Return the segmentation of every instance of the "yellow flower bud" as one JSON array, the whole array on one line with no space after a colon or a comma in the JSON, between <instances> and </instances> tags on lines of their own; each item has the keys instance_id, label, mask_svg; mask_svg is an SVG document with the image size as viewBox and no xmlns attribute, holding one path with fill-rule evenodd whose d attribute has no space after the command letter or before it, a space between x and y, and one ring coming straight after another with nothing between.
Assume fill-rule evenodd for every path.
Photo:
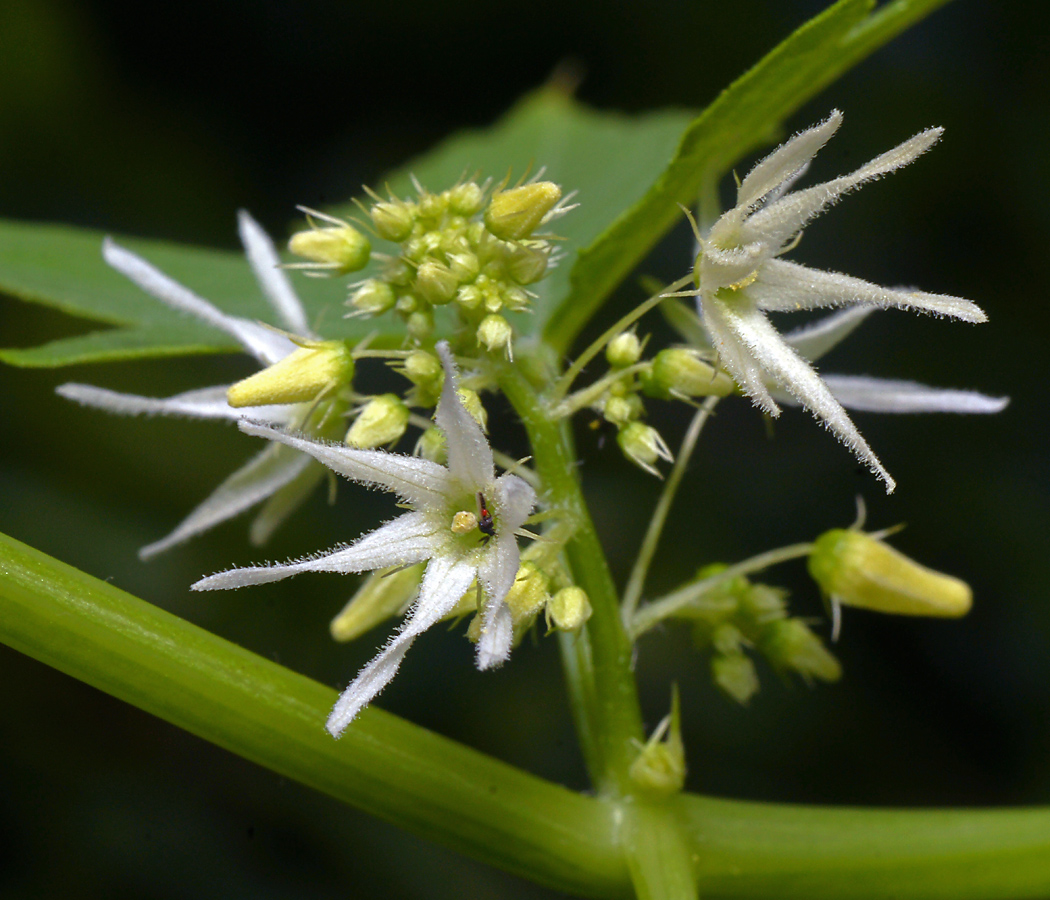
<instances>
[{"instance_id":1,"label":"yellow flower bud","mask_svg":"<svg viewBox=\"0 0 1050 900\"><path fill-rule=\"evenodd\" d=\"M298 403L313 400L325 389L334 385L350 383L354 373L354 362L349 349L343 341L314 342L299 348L280 361L231 386L227 393L227 403L234 408L272 404Z\"/></svg>"},{"instance_id":2,"label":"yellow flower bud","mask_svg":"<svg viewBox=\"0 0 1050 900\"><path fill-rule=\"evenodd\" d=\"M468 412L480 426L484 432L487 432L487 412L484 407L477 392L467 388L459 387L457 392L464 406Z\"/></svg>"},{"instance_id":3,"label":"yellow flower bud","mask_svg":"<svg viewBox=\"0 0 1050 900\"><path fill-rule=\"evenodd\" d=\"M448 190L447 192L450 212L468 218L480 211L484 200L484 193L478 184L471 182L466 182Z\"/></svg>"},{"instance_id":4,"label":"yellow flower bud","mask_svg":"<svg viewBox=\"0 0 1050 900\"><path fill-rule=\"evenodd\" d=\"M365 579L361 586L344 608L330 623L330 633L336 641L344 642L352 640L401 611L411 601L419 586L425 566L421 563L390 573L374 572Z\"/></svg>"},{"instance_id":5,"label":"yellow flower bud","mask_svg":"<svg viewBox=\"0 0 1050 900\"><path fill-rule=\"evenodd\" d=\"M409 416L409 409L397 395L390 393L375 397L364 406L347 433L345 443L352 447L363 448L373 448L392 444L401 438L407 427Z\"/></svg>"},{"instance_id":6,"label":"yellow flower bud","mask_svg":"<svg viewBox=\"0 0 1050 900\"><path fill-rule=\"evenodd\" d=\"M549 624L555 629L561 631L575 631L582 627L590 617L592 613L592 608L588 596L584 590L576 586L569 586L556 592L547 604L547 616Z\"/></svg>"},{"instance_id":7,"label":"yellow flower bud","mask_svg":"<svg viewBox=\"0 0 1050 900\"><path fill-rule=\"evenodd\" d=\"M645 389L648 394L662 398L676 396L692 398L702 396L728 396L736 391L736 384L729 376L699 358L694 351L677 348L661 350L653 360L652 367L644 380Z\"/></svg>"},{"instance_id":8,"label":"yellow flower bud","mask_svg":"<svg viewBox=\"0 0 1050 900\"><path fill-rule=\"evenodd\" d=\"M520 566L512 586L507 594L505 601L511 612L515 625L522 624L526 628L530 625L539 611L544 608L549 598L548 588L549 584L548 578L536 564L530 561L524 561Z\"/></svg>"},{"instance_id":9,"label":"yellow flower bud","mask_svg":"<svg viewBox=\"0 0 1050 900\"><path fill-rule=\"evenodd\" d=\"M339 273L346 273L362 269L369 262L371 246L367 238L346 222L332 227L316 227L295 233L289 241L289 251L316 263L318 268L327 268Z\"/></svg>"},{"instance_id":10,"label":"yellow flower bud","mask_svg":"<svg viewBox=\"0 0 1050 900\"><path fill-rule=\"evenodd\" d=\"M409 237L415 222L415 212L413 205L398 200L376 202L368 212L378 235L386 240L399 243Z\"/></svg>"},{"instance_id":11,"label":"yellow flower bud","mask_svg":"<svg viewBox=\"0 0 1050 900\"><path fill-rule=\"evenodd\" d=\"M484 215L484 222L489 231L502 240L517 240L528 237L542 222L544 218L556 205L562 196L561 187L551 182L535 182L505 191L498 191L494 194Z\"/></svg>"},{"instance_id":12,"label":"yellow flower bud","mask_svg":"<svg viewBox=\"0 0 1050 900\"><path fill-rule=\"evenodd\" d=\"M808 561L809 572L825 593L841 604L901 615L957 617L967 614L972 604L972 592L965 582L922 566L872 536L856 530L833 529L817 538Z\"/></svg>"}]
</instances>

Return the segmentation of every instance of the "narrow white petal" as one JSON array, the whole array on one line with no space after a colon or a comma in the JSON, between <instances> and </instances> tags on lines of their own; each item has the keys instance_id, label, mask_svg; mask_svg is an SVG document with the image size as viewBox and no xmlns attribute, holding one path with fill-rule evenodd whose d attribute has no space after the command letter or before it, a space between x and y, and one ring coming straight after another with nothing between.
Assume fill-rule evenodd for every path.
<instances>
[{"instance_id":1,"label":"narrow white petal","mask_svg":"<svg viewBox=\"0 0 1050 900\"><path fill-rule=\"evenodd\" d=\"M497 506L501 531L515 532L522 526L536 505L536 492L530 485L517 475L506 473L495 480L495 494L493 501Z\"/></svg>"},{"instance_id":2,"label":"narrow white petal","mask_svg":"<svg viewBox=\"0 0 1050 900\"><path fill-rule=\"evenodd\" d=\"M843 121L842 113L834 109L827 119L815 126L794 136L754 166L739 186L737 206L750 206L772 191L799 174L833 135Z\"/></svg>"},{"instance_id":3,"label":"narrow white petal","mask_svg":"<svg viewBox=\"0 0 1050 900\"><path fill-rule=\"evenodd\" d=\"M417 506L432 506L444 504L448 485L448 470L436 463L417 457L375 450L359 450L340 444L314 440L265 425L241 420L239 426L245 433L280 442L310 455L337 473L357 482L381 486Z\"/></svg>"},{"instance_id":4,"label":"narrow white petal","mask_svg":"<svg viewBox=\"0 0 1050 900\"><path fill-rule=\"evenodd\" d=\"M298 476L311 461L307 458L274 445L267 448L227 478L207 499L196 508L167 536L140 549L139 558L146 560L237 515L258 503Z\"/></svg>"},{"instance_id":5,"label":"narrow white petal","mask_svg":"<svg viewBox=\"0 0 1050 900\"><path fill-rule=\"evenodd\" d=\"M494 473L493 455L487 440L479 425L466 409L457 392L458 382L458 373L447 342L443 341L435 346L446 372L442 392L435 414L435 421L445 436L447 445L448 469L452 477L462 484L482 489L492 481Z\"/></svg>"},{"instance_id":6,"label":"narrow white petal","mask_svg":"<svg viewBox=\"0 0 1050 900\"><path fill-rule=\"evenodd\" d=\"M913 161L936 143L944 129L932 128L919 134L872 160L852 173L804 190L792 192L757 211L747 219L743 227L743 241L763 240L780 247L789 241L814 217L845 194L867 182L877 179Z\"/></svg>"},{"instance_id":7,"label":"narrow white petal","mask_svg":"<svg viewBox=\"0 0 1050 900\"><path fill-rule=\"evenodd\" d=\"M411 565L430 558L434 552L435 536L423 513L410 512L402 515L360 538L352 544L286 564L230 569L199 580L190 587L194 590L219 590L273 582L305 572L318 572L357 573L395 566Z\"/></svg>"},{"instance_id":8,"label":"narrow white petal","mask_svg":"<svg viewBox=\"0 0 1050 900\"><path fill-rule=\"evenodd\" d=\"M509 658L513 639L513 619L510 609L505 603L501 603L490 613L488 603L483 613L483 620L481 634L476 651L476 665L479 670L486 670L500 666Z\"/></svg>"},{"instance_id":9,"label":"narrow white petal","mask_svg":"<svg viewBox=\"0 0 1050 900\"><path fill-rule=\"evenodd\" d=\"M726 323L750 349L771 378L797 399L819 419L863 462L886 483L887 493L894 491L895 483L849 418L848 414L813 368L787 345L759 309L735 308L727 311Z\"/></svg>"},{"instance_id":10,"label":"narrow white petal","mask_svg":"<svg viewBox=\"0 0 1050 900\"><path fill-rule=\"evenodd\" d=\"M154 398L121 393L89 385L68 382L56 388L56 393L65 398L87 406L125 415L165 415L204 419L218 419L232 421L245 417L278 423L283 423L289 419L289 408L285 406L266 406L235 409L228 406L226 398L228 387L224 385L190 391L167 398Z\"/></svg>"},{"instance_id":11,"label":"narrow white petal","mask_svg":"<svg viewBox=\"0 0 1050 900\"><path fill-rule=\"evenodd\" d=\"M432 559L428 565L421 584L419 596L409 618L398 633L387 645L359 674L339 698L326 722L326 728L333 737L339 737L357 715L394 677L406 652L418 635L444 618L455 606L474 579L474 568L470 564L441 557Z\"/></svg>"},{"instance_id":12,"label":"narrow white petal","mask_svg":"<svg viewBox=\"0 0 1050 900\"><path fill-rule=\"evenodd\" d=\"M284 270L280 268L281 262L271 239L259 224L247 211L241 210L238 214L239 233L249 262L264 294L273 306L285 328L298 336L311 337L303 308Z\"/></svg>"},{"instance_id":13,"label":"narrow white petal","mask_svg":"<svg viewBox=\"0 0 1050 900\"><path fill-rule=\"evenodd\" d=\"M171 308L189 314L234 338L248 352L265 364L272 364L296 349L294 344L285 337L257 323L229 315L169 277L141 257L106 238L103 244L103 258L113 268L133 281L144 290Z\"/></svg>"},{"instance_id":14,"label":"narrow white petal","mask_svg":"<svg viewBox=\"0 0 1050 900\"><path fill-rule=\"evenodd\" d=\"M770 416L779 416L779 410L765 383L763 367L751 350L729 326L726 316L726 304L716 298L702 301L702 318L718 357L719 364L729 373L752 402ZM740 301L746 303L746 297L741 296Z\"/></svg>"},{"instance_id":15,"label":"narrow white petal","mask_svg":"<svg viewBox=\"0 0 1050 900\"><path fill-rule=\"evenodd\" d=\"M897 308L948 316L972 323L981 323L987 320L985 313L970 301L953 296L906 290L885 288L864 280L839 273L814 269L784 260L765 261L756 281L747 288L748 295L763 309L771 311L793 311L864 304L881 308Z\"/></svg>"},{"instance_id":16,"label":"narrow white petal","mask_svg":"<svg viewBox=\"0 0 1050 900\"><path fill-rule=\"evenodd\" d=\"M932 387L909 381L876 378L863 376L827 375L823 379L834 396L847 408L869 412L892 413L934 413L993 414L1001 412L1009 403L1009 397L991 397L975 391Z\"/></svg>"},{"instance_id":17,"label":"narrow white petal","mask_svg":"<svg viewBox=\"0 0 1050 900\"><path fill-rule=\"evenodd\" d=\"M815 362L849 336L876 308L869 306L855 306L833 313L784 335L785 341L804 358Z\"/></svg>"}]
</instances>

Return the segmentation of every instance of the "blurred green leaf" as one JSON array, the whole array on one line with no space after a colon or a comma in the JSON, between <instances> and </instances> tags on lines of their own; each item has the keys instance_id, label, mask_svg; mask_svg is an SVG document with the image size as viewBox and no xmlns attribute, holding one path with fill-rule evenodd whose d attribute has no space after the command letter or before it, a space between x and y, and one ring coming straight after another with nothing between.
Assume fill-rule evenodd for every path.
<instances>
[{"instance_id":1,"label":"blurred green leaf","mask_svg":"<svg viewBox=\"0 0 1050 900\"><path fill-rule=\"evenodd\" d=\"M581 250L571 273L572 289L545 325L544 336L562 353L609 294L620 283L682 215L680 205L692 205L703 188L709 187L737 160L749 152L778 138L784 119L871 52L948 0L894 0L873 12L875 0L842 0L804 24L722 93L688 126L673 160L643 196L592 243Z\"/></svg>"}]
</instances>

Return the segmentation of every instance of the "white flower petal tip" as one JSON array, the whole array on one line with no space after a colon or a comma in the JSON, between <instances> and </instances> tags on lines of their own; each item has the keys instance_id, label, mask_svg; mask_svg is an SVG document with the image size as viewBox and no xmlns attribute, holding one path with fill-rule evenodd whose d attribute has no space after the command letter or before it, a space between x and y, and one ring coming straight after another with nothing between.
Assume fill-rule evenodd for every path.
<instances>
[{"instance_id":1,"label":"white flower petal tip","mask_svg":"<svg viewBox=\"0 0 1050 900\"><path fill-rule=\"evenodd\" d=\"M699 240L694 272L699 315L724 368L756 406L771 417L780 413L776 400L792 399L807 408L892 490L896 485L851 421L843 405L880 404L888 411L963 411L992 411L1000 400L959 392L934 394L897 387L892 398L858 382L841 388L853 394L842 401L810 365L850 333L871 309L895 307L978 323L987 320L983 311L969 300L913 290L887 288L839 273L816 270L777 258L793 248L806 224L848 192L914 161L940 139L944 129L930 127L848 174L800 191L791 188L842 123L842 114L835 109L822 123L795 135L754 166L738 186L737 205L724 213ZM846 310L783 337L769 323L766 313L842 307Z\"/></svg>"}]
</instances>

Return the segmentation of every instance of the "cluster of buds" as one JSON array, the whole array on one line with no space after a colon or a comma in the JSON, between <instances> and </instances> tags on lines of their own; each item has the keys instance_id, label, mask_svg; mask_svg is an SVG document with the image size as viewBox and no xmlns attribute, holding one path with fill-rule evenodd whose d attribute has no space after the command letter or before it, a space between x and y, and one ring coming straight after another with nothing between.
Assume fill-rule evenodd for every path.
<instances>
[{"instance_id":1,"label":"cluster of buds","mask_svg":"<svg viewBox=\"0 0 1050 900\"><path fill-rule=\"evenodd\" d=\"M479 350L511 355L513 330L504 313L525 310L531 301L528 287L543 278L552 264L552 245L548 235L537 234L538 228L569 209L562 204L562 189L552 182L536 181L490 192L486 186L467 180L439 193L431 193L416 183L416 199L384 198L370 192L373 202L363 208L377 237L401 246L399 255L386 258L379 274L356 285L348 301L355 314L376 316L393 310L403 320L410 338L419 345L433 334L435 307L452 306L474 334ZM332 228L316 229L294 236L290 248L314 261L310 264L345 272L361 268L359 243L348 236L346 222Z\"/></svg>"},{"instance_id":2,"label":"cluster of buds","mask_svg":"<svg viewBox=\"0 0 1050 900\"><path fill-rule=\"evenodd\" d=\"M751 649L764 657L775 671L783 674L794 673L806 680L836 681L841 675L840 664L805 622L788 614L785 591L767 585L754 583L743 577L735 577L721 584L694 604L676 614L693 622L695 641L701 649L710 649L712 677L716 685L730 698L745 705L759 688L759 679L753 660L746 650ZM697 580L708 579L725 569L721 564L702 568L697 575Z\"/></svg>"}]
</instances>

